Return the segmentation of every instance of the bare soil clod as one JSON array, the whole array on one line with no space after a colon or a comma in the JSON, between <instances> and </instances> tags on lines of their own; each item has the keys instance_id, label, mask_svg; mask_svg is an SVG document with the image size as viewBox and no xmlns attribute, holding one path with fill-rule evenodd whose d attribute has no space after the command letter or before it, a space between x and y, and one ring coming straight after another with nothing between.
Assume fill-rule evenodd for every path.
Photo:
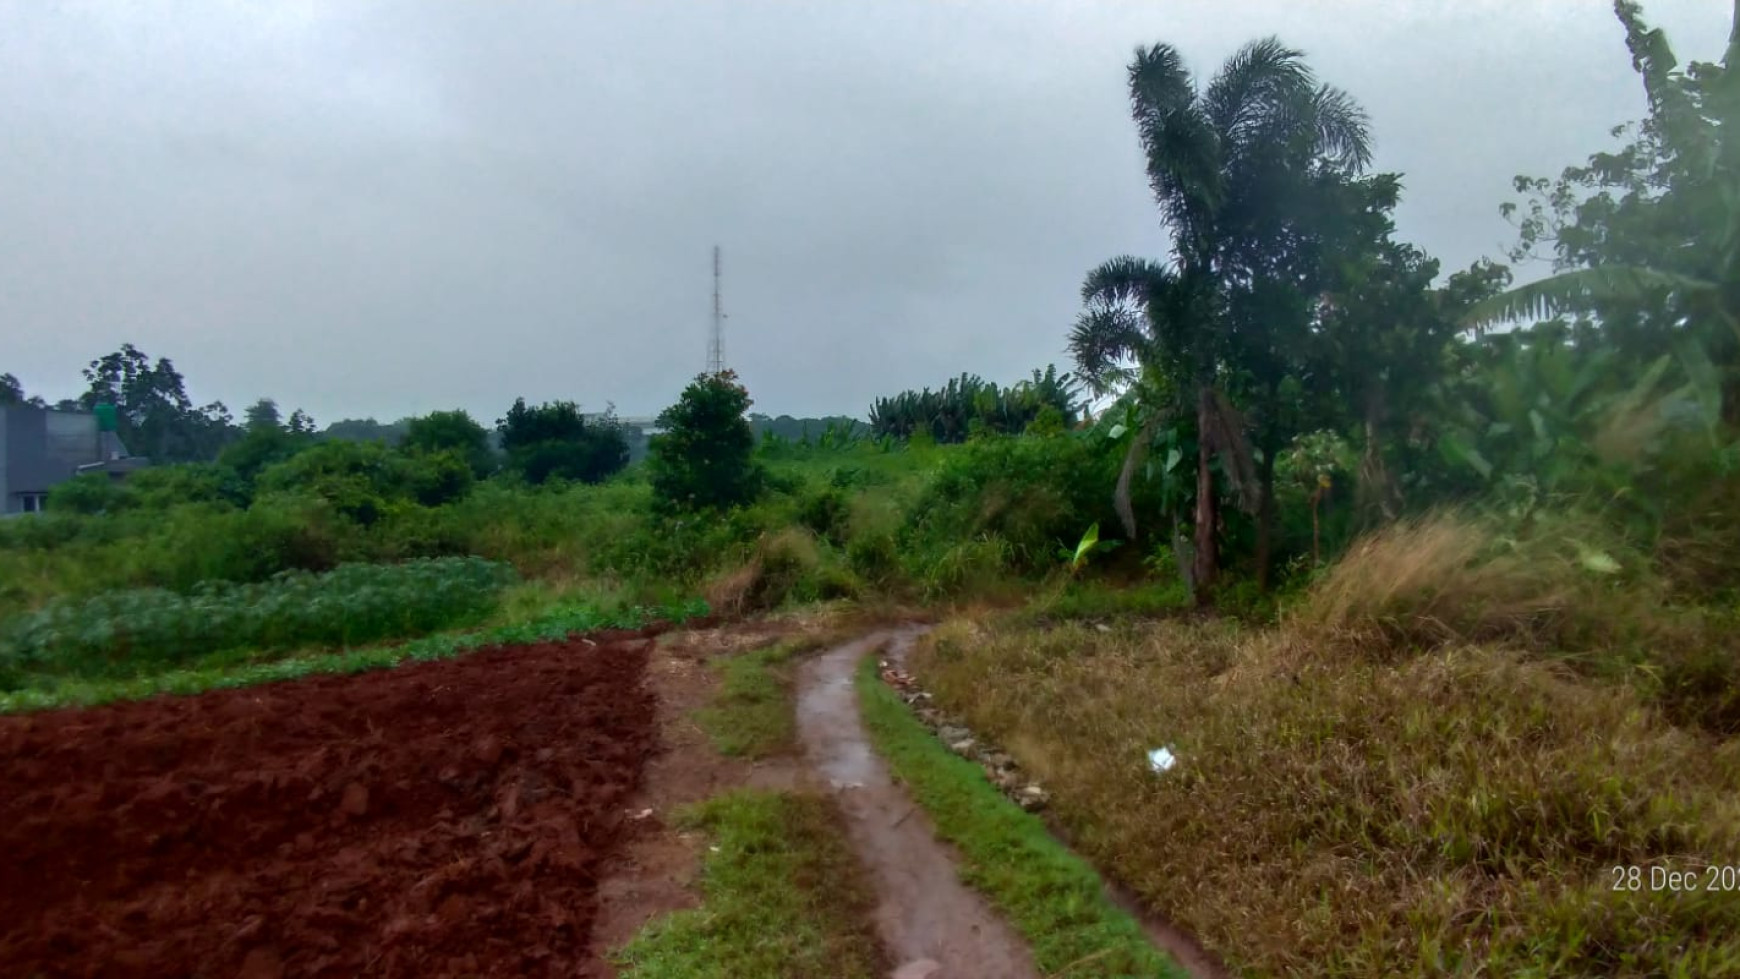
<instances>
[{"instance_id":1,"label":"bare soil clod","mask_svg":"<svg viewBox=\"0 0 1740 979\"><path fill-rule=\"evenodd\" d=\"M54 976L568 976L594 974L588 947L598 902L597 878L604 859L638 824L624 813L655 735L652 697L642 681L650 634L616 632L578 641L484 650L459 659L204 694L0 719L0 915L0 974Z\"/></svg>"}]
</instances>

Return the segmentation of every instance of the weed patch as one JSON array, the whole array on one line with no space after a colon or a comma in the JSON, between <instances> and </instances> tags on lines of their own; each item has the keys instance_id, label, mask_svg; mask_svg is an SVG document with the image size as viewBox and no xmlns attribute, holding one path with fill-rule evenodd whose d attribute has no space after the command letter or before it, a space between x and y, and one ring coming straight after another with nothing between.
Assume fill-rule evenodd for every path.
<instances>
[{"instance_id":1,"label":"weed patch","mask_svg":"<svg viewBox=\"0 0 1740 979\"><path fill-rule=\"evenodd\" d=\"M723 680L715 703L699 712L698 719L723 755L756 759L791 750L795 744L795 721L792 704L793 677L787 664L796 654L817 647L815 641L799 640L779 643L726 658L720 668Z\"/></svg>"},{"instance_id":2,"label":"weed patch","mask_svg":"<svg viewBox=\"0 0 1740 979\"><path fill-rule=\"evenodd\" d=\"M682 814L682 824L709 835L712 843L703 871L703 903L700 908L676 913L650 924L617 955L626 979L735 979L752 976L768 979L809 979L817 976L874 979L887 971L869 922L874 903L857 864L838 830L838 816L826 798L743 790L717 797Z\"/></svg>"},{"instance_id":3,"label":"weed patch","mask_svg":"<svg viewBox=\"0 0 1740 979\"><path fill-rule=\"evenodd\" d=\"M912 665L941 704L1008 749L1051 792L1051 807L1086 852L1234 967L1252 975L1326 974L1373 977L1400 974L1611 976L1732 974L1740 969L1740 901L1733 895L1614 891L1614 866L1682 871L1735 862L1740 845L1740 745L1670 725L1629 685L1597 681L1525 650L1455 645L1390 661L1331 655L1284 633L1180 620L1106 632L1070 624L1042 631L1011 622L951 622L930 635ZM1147 751L1170 745L1179 762L1162 775L1149 770Z\"/></svg>"},{"instance_id":4,"label":"weed patch","mask_svg":"<svg viewBox=\"0 0 1740 979\"><path fill-rule=\"evenodd\" d=\"M564 639L571 635L602 629L638 629L659 621L678 623L709 614L705 602L691 601L659 608L633 607L602 610L591 606L567 606L554 609L535 619L474 632L443 633L404 643L354 649L341 652L293 656L264 663L221 663L118 680L32 677L32 686L0 695L0 714L96 704L168 694L182 695L296 679L313 674L354 673L392 667L404 662L450 658L484 647Z\"/></svg>"}]
</instances>

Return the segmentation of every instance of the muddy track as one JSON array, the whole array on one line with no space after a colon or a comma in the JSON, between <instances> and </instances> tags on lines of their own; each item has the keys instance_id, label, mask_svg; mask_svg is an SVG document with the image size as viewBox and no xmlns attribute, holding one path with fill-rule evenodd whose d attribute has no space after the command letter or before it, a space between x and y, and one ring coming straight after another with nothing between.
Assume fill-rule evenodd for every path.
<instances>
[{"instance_id":1,"label":"muddy track","mask_svg":"<svg viewBox=\"0 0 1740 979\"><path fill-rule=\"evenodd\" d=\"M914 627L869 635L807 660L800 671L797 704L798 728L809 763L835 792L853 845L871 876L878 895L876 922L880 937L895 962L907 963L901 977L1040 979L1025 943L978 894L962 884L956 873L957 856L937 839L930 820L892 779L884 763L873 752L861 720L854 685L855 671L862 657L888 640L909 642L924 630Z\"/></svg>"}]
</instances>

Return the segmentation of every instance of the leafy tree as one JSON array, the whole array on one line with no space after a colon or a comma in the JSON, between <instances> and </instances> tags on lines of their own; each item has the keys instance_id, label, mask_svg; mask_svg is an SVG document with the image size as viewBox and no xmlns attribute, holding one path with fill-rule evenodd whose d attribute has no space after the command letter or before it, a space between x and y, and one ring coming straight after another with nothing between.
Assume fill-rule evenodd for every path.
<instances>
[{"instance_id":1,"label":"leafy tree","mask_svg":"<svg viewBox=\"0 0 1740 979\"><path fill-rule=\"evenodd\" d=\"M466 461L475 476L481 478L494 471L496 465L494 454L490 448L488 431L463 410L433 412L428 415L409 420L400 448L410 452L428 454L451 451Z\"/></svg>"},{"instance_id":2,"label":"leafy tree","mask_svg":"<svg viewBox=\"0 0 1740 979\"><path fill-rule=\"evenodd\" d=\"M213 503L245 508L251 500L249 484L233 468L213 463L186 463L168 465L156 465L130 473L120 485L126 495L125 506L148 510L161 510L185 503Z\"/></svg>"},{"instance_id":3,"label":"leafy tree","mask_svg":"<svg viewBox=\"0 0 1740 979\"><path fill-rule=\"evenodd\" d=\"M19 380L12 373L0 373L0 406L13 405L27 405L35 407L44 407L44 401L39 397L27 397Z\"/></svg>"},{"instance_id":4,"label":"leafy tree","mask_svg":"<svg viewBox=\"0 0 1740 979\"><path fill-rule=\"evenodd\" d=\"M728 507L750 502L762 492L764 475L753 459L755 437L744 414L752 403L746 389L738 383L734 372L699 375L684 391L677 402L658 417L665 434L653 437L647 463L655 498L667 507L679 510Z\"/></svg>"},{"instance_id":5,"label":"leafy tree","mask_svg":"<svg viewBox=\"0 0 1740 979\"><path fill-rule=\"evenodd\" d=\"M1300 54L1271 37L1247 44L1199 91L1176 49L1162 43L1138 51L1128 70L1132 112L1146 154L1150 184L1173 239L1171 261L1162 263L1131 257L1115 258L1089 273L1082 289L1086 310L1070 338L1079 373L1101 394L1142 379L1139 390L1159 396L1130 440L1118 510L1132 537L1136 530L1128 499L1129 476L1161 427L1183 411L1194 415L1197 447L1194 550L1191 582L1199 601L1205 601L1217 575L1220 515L1213 474L1216 461L1245 510L1268 513L1242 416L1227 393L1242 372L1258 374L1257 385L1279 389L1281 370L1291 355L1265 323L1263 300L1277 295L1282 303L1302 298L1280 287L1300 263L1292 252L1318 189L1336 186L1366 165L1370 156L1364 115L1344 92L1317 82Z\"/></svg>"},{"instance_id":6,"label":"leafy tree","mask_svg":"<svg viewBox=\"0 0 1740 979\"><path fill-rule=\"evenodd\" d=\"M275 401L268 398L262 398L244 411L244 429L250 432L266 429L277 430L283 427L282 416Z\"/></svg>"},{"instance_id":7,"label":"leafy tree","mask_svg":"<svg viewBox=\"0 0 1740 979\"><path fill-rule=\"evenodd\" d=\"M952 379L940 390L907 391L895 396L876 399L869 414L872 436L908 439L921 432L929 433L938 443L962 443L975 431L987 434L1018 434L1046 408L1055 409L1068 427L1080 415L1080 382L1068 374L1059 374L1053 365L1042 372L1034 369L1031 379L1004 388L967 373Z\"/></svg>"},{"instance_id":8,"label":"leafy tree","mask_svg":"<svg viewBox=\"0 0 1740 979\"><path fill-rule=\"evenodd\" d=\"M345 419L331 424L320 434L320 438L356 441L382 441L389 445L399 445L409 427L409 418L390 424L383 424L370 417L369 419Z\"/></svg>"},{"instance_id":9,"label":"leafy tree","mask_svg":"<svg viewBox=\"0 0 1740 979\"><path fill-rule=\"evenodd\" d=\"M129 343L118 351L92 361L83 372L88 388L78 401L86 411L103 402L116 405L120 440L135 454L169 462L210 460L235 437L235 427L226 408L220 401L195 409L185 390L184 379L167 357L155 361Z\"/></svg>"},{"instance_id":10,"label":"leafy tree","mask_svg":"<svg viewBox=\"0 0 1740 979\"><path fill-rule=\"evenodd\" d=\"M246 410L247 425L241 438L225 447L218 457L219 464L232 470L246 483L251 485L264 470L287 460L317 444L310 427L302 425L297 431L279 423L280 418L276 404L269 399L263 399Z\"/></svg>"},{"instance_id":11,"label":"leafy tree","mask_svg":"<svg viewBox=\"0 0 1740 979\"><path fill-rule=\"evenodd\" d=\"M508 467L534 486L555 478L597 483L626 467L630 449L620 425L616 423L613 406L607 410L602 418L589 423L574 402L557 401L530 408L521 397L496 424Z\"/></svg>"},{"instance_id":12,"label":"leafy tree","mask_svg":"<svg viewBox=\"0 0 1740 979\"><path fill-rule=\"evenodd\" d=\"M1478 330L1504 321L1575 314L1598 319L1602 335L1638 370L1663 353L1674 353L1687 379L1698 387L1708 423L1715 424L1725 409L1728 422L1740 422L1740 135L1740 8L1736 12L1725 56L1720 64L1692 63L1682 70L1663 32L1646 26L1637 3L1616 0L1614 8L1648 97L1649 117L1634 129L1635 139L1617 153L1595 153L1584 167L1568 167L1554 183L1542 178L1517 177L1517 191L1532 195L1513 260L1523 258L1545 243L1552 246L1556 275L1512 289L1471 309L1464 321ZM1518 205L1505 204L1504 214L1514 216Z\"/></svg>"}]
</instances>

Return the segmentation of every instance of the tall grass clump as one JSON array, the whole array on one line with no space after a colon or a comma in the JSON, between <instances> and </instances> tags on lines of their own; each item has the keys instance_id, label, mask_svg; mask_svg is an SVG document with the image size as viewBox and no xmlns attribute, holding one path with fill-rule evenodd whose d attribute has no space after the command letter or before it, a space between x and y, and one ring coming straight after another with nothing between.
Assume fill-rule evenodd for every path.
<instances>
[{"instance_id":1,"label":"tall grass clump","mask_svg":"<svg viewBox=\"0 0 1740 979\"><path fill-rule=\"evenodd\" d=\"M1541 520L1519 533L1506 533L1494 520L1445 511L1391 524L1364 537L1316 581L1288 617L1289 626L1312 642L1339 649L1353 648L1376 656L1459 643L1502 642L1539 650L1586 650L1635 639L1651 625L1648 610L1660 594L1645 562L1592 519L1561 517Z\"/></svg>"},{"instance_id":2,"label":"tall grass clump","mask_svg":"<svg viewBox=\"0 0 1740 979\"><path fill-rule=\"evenodd\" d=\"M715 577L707 589L706 597L712 607L724 614L741 614L772 609L789 602L801 602L850 597L858 593L859 583L836 550L803 527L786 527L761 535L746 562Z\"/></svg>"},{"instance_id":3,"label":"tall grass clump","mask_svg":"<svg viewBox=\"0 0 1740 979\"><path fill-rule=\"evenodd\" d=\"M261 583L208 582L183 595L160 589L116 591L81 600L57 600L37 611L9 619L0 633L0 660L15 684L24 674L126 676L187 664L221 651L271 652L310 646L347 646L388 638L410 637L478 620L496 607L500 591L518 578L511 566L476 558L442 558L387 565L344 565L326 574L284 571Z\"/></svg>"}]
</instances>

